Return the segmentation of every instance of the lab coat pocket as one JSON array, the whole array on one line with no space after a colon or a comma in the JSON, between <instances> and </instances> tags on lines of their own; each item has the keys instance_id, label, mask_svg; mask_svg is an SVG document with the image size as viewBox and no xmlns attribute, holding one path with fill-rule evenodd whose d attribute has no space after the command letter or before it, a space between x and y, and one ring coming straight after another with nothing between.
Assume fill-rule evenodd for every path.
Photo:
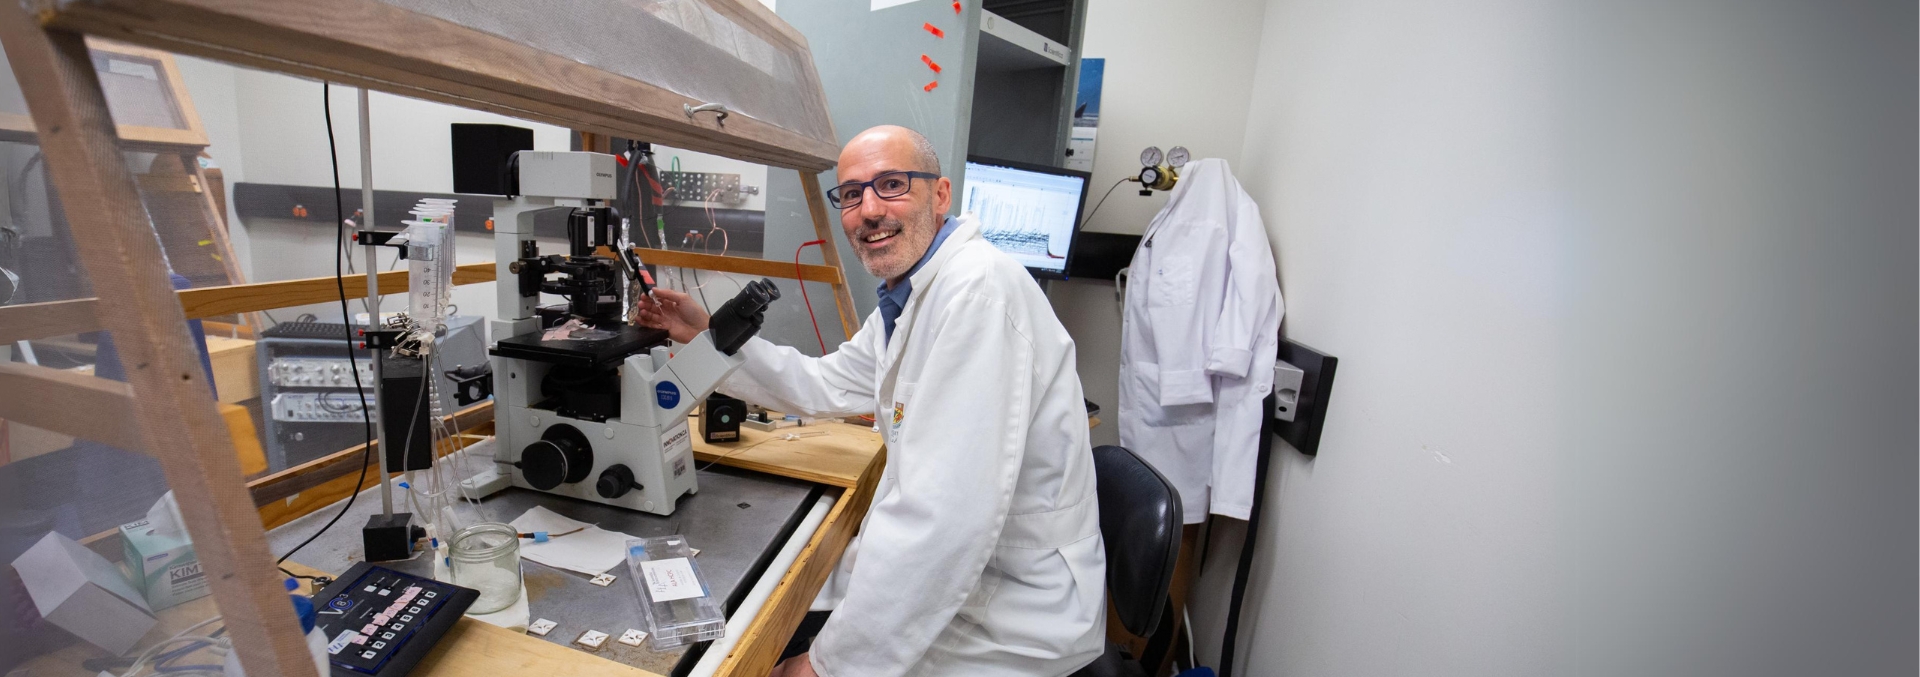
<instances>
[{"instance_id":1,"label":"lab coat pocket","mask_svg":"<svg viewBox=\"0 0 1920 677\"><path fill-rule=\"evenodd\" d=\"M1161 370L1158 364L1138 362L1123 370L1128 381L1127 386L1139 396L1138 400L1143 406L1130 414L1139 417L1142 422L1152 427L1169 427L1185 425L1205 420L1211 409L1211 404L1190 404L1171 406L1154 406L1162 400Z\"/></svg>"},{"instance_id":2,"label":"lab coat pocket","mask_svg":"<svg viewBox=\"0 0 1920 677\"><path fill-rule=\"evenodd\" d=\"M1149 307L1165 307L1189 305L1195 303L1198 284L1199 261L1196 256L1183 252L1168 252L1154 257L1148 296Z\"/></svg>"}]
</instances>

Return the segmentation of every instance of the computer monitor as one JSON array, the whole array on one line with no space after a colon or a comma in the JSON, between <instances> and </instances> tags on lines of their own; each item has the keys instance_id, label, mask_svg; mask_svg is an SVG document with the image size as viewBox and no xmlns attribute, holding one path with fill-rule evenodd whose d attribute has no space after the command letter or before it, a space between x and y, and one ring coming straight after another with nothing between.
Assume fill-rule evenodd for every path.
<instances>
[{"instance_id":1,"label":"computer monitor","mask_svg":"<svg viewBox=\"0 0 1920 677\"><path fill-rule=\"evenodd\" d=\"M1065 279L1074 239L1078 234L1090 175L1084 172L1032 164L970 156L967 163L960 211L975 214L985 238L1024 265L1036 277Z\"/></svg>"}]
</instances>

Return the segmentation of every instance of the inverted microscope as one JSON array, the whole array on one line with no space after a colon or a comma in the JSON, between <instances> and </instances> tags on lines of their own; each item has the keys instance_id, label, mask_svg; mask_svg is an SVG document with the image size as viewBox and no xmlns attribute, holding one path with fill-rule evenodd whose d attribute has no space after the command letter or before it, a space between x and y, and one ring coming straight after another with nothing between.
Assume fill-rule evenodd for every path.
<instances>
[{"instance_id":1,"label":"inverted microscope","mask_svg":"<svg viewBox=\"0 0 1920 677\"><path fill-rule=\"evenodd\" d=\"M491 349L496 406L497 464L514 486L661 515L671 515L680 496L698 492L688 413L745 359L734 353L761 328L766 306L780 295L771 280L754 280L713 314L709 329L676 349L664 330L635 326L622 317L634 294L650 293L650 278L629 243L616 238L614 156L596 153L522 151L508 164L514 196L496 199L493 221L498 270L498 316L491 333L500 338ZM542 255L534 238L535 215L555 209L567 209L568 252ZM565 303L541 307L541 294L561 296ZM595 255L606 246L614 256Z\"/></svg>"}]
</instances>

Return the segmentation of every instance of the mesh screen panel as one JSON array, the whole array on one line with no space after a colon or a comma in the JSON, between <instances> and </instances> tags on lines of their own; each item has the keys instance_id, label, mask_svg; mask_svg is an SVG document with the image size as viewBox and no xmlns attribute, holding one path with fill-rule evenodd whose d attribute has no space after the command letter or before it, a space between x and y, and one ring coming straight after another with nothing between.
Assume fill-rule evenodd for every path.
<instances>
[{"instance_id":1,"label":"mesh screen panel","mask_svg":"<svg viewBox=\"0 0 1920 677\"><path fill-rule=\"evenodd\" d=\"M459 25L503 37L607 71L652 84L694 99L725 104L732 113L748 116L831 144L836 143L816 74L805 50L743 24L700 0L555 0L533 3L508 3L467 0L381 0L386 4L442 19ZM618 39L603 39L610 27L619 27Z\"/></svg>"}]
</instances>

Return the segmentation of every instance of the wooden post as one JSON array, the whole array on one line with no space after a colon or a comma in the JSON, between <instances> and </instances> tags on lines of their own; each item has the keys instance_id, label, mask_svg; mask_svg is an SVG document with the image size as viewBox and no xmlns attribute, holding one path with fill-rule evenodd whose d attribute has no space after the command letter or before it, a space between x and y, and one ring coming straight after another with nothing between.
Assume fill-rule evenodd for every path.
<instances>
[{"instance_id":1,"label":"wooden post","mask_svg":"<svg viewBox=\"0 0 1920 677\"><path fill-rule=\"evenodd\" d=\"M838 236L827 213L827 204L816 173L805 170L798 171L818 239L827 240L820 248L826 265L845 271L836 246ZM850 339L856 331L859 325L854 304L843 275L842 283L833 285L834 298L846 337Z\"/></svg>"},{"instance_id":2,"label":"wooden post","mask_svg":"<svg viewBox=\"0 0 1920 677\"><path fill-rule=\"evenodd\" d=\"M613 154L611 147L611 136L584 130L574 130L580 135L581 151L609 154Z\"/></svg>"},{"instance_id":3,"label":"wooden post","mask_svg":"<svg viewBox=\"0 0 1920 677\"><path fill-rule=\"evenodd\" d=\"M192 344L182 308L169 283L159 242L153 233L135 183L118 146L116 132L82 35L46 29L19 3L0 3L0 38L33 117L48 169L64 204L77 251L100 298L100 321L112 332L132 390L135 419L175 493L204 570L244 668L254 676L319 677L288 600L243 479L234 448Z\"/></svg>"}]
</instances>

